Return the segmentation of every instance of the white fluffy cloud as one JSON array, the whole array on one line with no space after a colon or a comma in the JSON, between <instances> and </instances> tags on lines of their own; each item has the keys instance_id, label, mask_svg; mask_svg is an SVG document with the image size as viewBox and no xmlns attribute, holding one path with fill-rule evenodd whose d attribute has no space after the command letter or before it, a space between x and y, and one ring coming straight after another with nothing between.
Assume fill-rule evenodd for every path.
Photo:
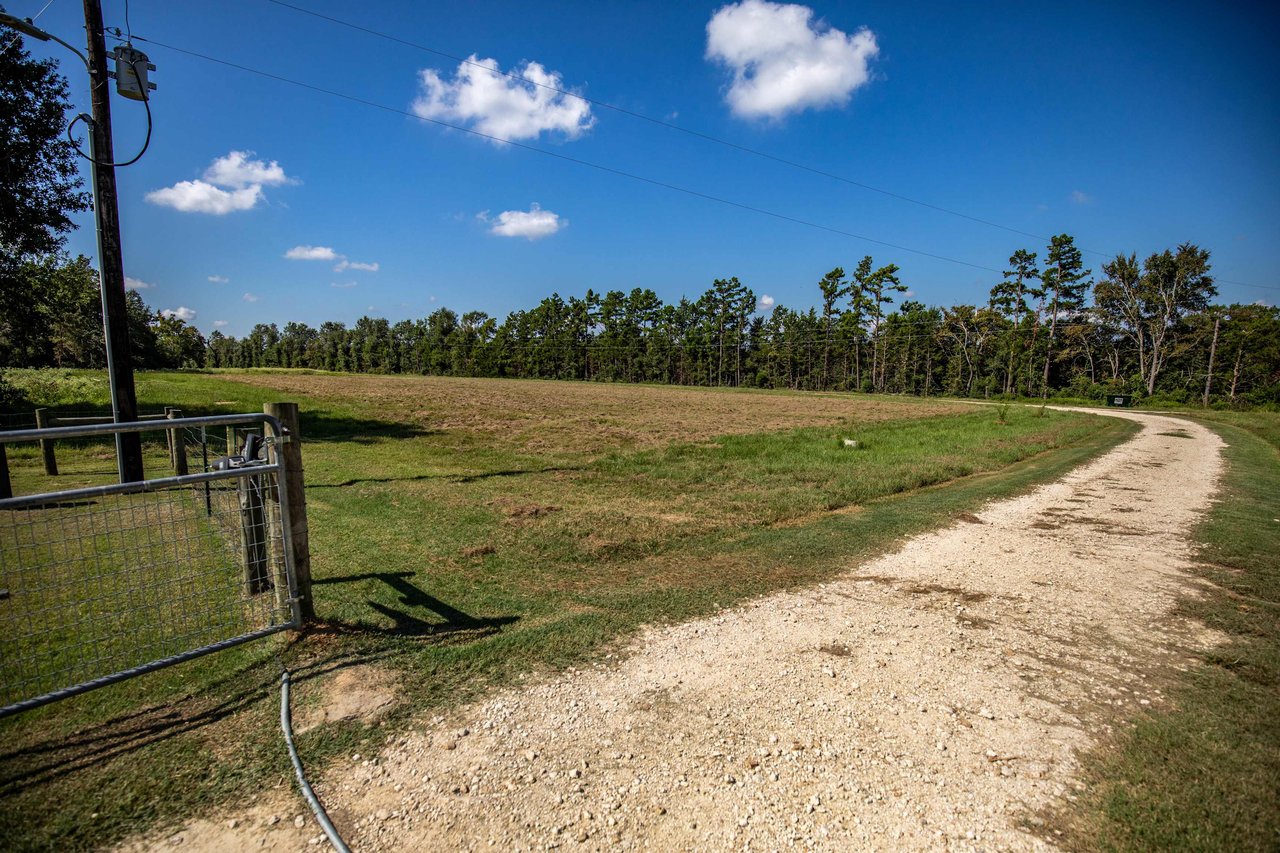
<instances>
[{"instance_id":1,"label":"white fluffy cloud","mask_svg":"<svg viewBox=\"0 0 1280 853\"><path fill-rule=\"evenodd\" d=\"M250 303L256 303L261 298L257 295L250 292L246 292L243 296L243 300Z\"/></svg>"},{"instance_id":2,"label":"white fluffy cloud","mask_svg":"<svg viewBox=\"0 0 1280 853\"><path fill-rule=\"evenodd\" d=\"M1079 205L1086 205L1092 202L1093 198L1088 194L1079 190L1073 190L1070 195L1069 198L1072 203Z\"/></svg>"},{"instance_id":3,"label":"white fluffy cloud","mask_svg":"<svg viewBox=\"0 0 1280 853\"><path fill-rule=\"evenodd\" d=\"M218 275L211 275L207 277L208 281L212 283L221 284L229 283L230 280L228 278Z\"/></svg>"},{"instance_id":4,"label":"white fluffy cloud","mask_svg":"<svg viewBox=\"0 0 1280 853\"><path fill-rule=\"evenodd\" d=\"M502 212L492 219L485 213L478 215L482 221L491 222L490 232L496 235L507 237L523 237L532 241L550 236L567 226L568 222L555 213L541 208L538 203L533 203L529 211L510 210Z\"/></svg>"},{"instance_id":5,"label":"white fluffy cloud","mask_svg":"<svg viewBox=\"0 0 1280 853\"><path fill-rule=\"evenodd\" d=\"M767 294L762 294L759 298L757 307L757 311L764 312L771 311L774 307L776 302L775 298Z\"/></svg>"},{"instance_id":6,"label":"white fluffy cloud","mask_svg":"<svg viewBox=\"0 0 1280 853\"><path fill-rule=\"evenodd\" d=\"M286 175L278 163L251 159L252 151L232 151L227 155L217 159L205 170L202 179L179 182L172 186L151 191L144 198L149 202L182 211L220 215L253 208L264 199L262 187L297 182Z\"/></svg>"},{"instance_id":7,"label":"white fluffy cloud","mask_svg":"<svg viewBox=\"0 0 1280 853\"><path fill-rule=\"evenodd\" d=\"M331 247L321 246L299 245L288 250L284 255L285 259L296 260L305 260L334 261L339 260L342 256L335 252Z\"/></svg>"},{"instance_id":8,"label":"white fluffy cloud","mask_svg":"<svg viewBox=\"0 0 1280 853\"><path fill-rule=\"evenodd\" d=\"M222 320L215 320L212 325L216 328L223 328L229 325L228 321Z\"/></svg>"},{"instance_id":9,"label":"white fluffy cloud","mask_svg":"<svg viewBox=\"0 0 1280 853\"><path fill-rule=\"evenodd\" d=\"M496 59L479 59L473 54L466 62L460 64L453 80L442 78L435 70L427 69L420 71L421 94L412 104L413 112L421 117L465 124L480 132L504 141L536 138L545 132L559 132L570 138L576 138L594 125L589 102L563 93L568 90L558 73L548 71L538 62L527 62L510 73L524 80L502 74Z\"/></svg>"},{"instance_id":10,"label":"white fluffy cloud","mask_svg":"<svg viewBox=\"0 0 1280 853\"><path fill-rule=\"evenodd\" d=\"M351 262L344 259L334 266L334 272L342 272L349 269L359 271L376 272L381 268L378 262L365 263L357 262Z\"/></svg>"},{"instance_id":11,"label":"white fluffy cloud","mask_svg":"<svg viewBox=\"0 0 1280 853\"><path fill-rule=\"evenodd\" d=\"M253 208L263 199L261 187L256 185L228 191L201 180L179 182L173 186L152 191L145 196L146 200L154 204L171 207L182 212L193 212L220 215Z\"/></svg>"},{"instance_id":12,"label":"white fluffy cloud","mask_svg":"<svg viewBox=\"0 0 1280 853\"><path fill-rule=\"evenodd\" d=\"M198 313L194 310L185 306L181 306L175 309L165 309L160 311L160 316L176 318L184 322L191 323L196 317Z\"/></svg>"},{"instance_id":13,"label":"white fluffy cloud","mask_svg":"<svg viewBox=\"0 0 1280 853\"><path fill-rule=\"evenodd\" d=\"M268 163L262 160L250 159L254 152L248 151L232 151L223 157L216 159L206 170L203 177L211 183L220 186L235 188L243 188L251 186L275 186L293 182L285 173L282 167L274 160Z\"/></svg>"},{"instance_id":14,"label":"white fluffy cloud","mask_svg":"<svg viewBox=\"0 0 1280 853\"><path fill-rule=\"evenodd\" d=\"M350 281L346 282L331 282L331 287L342 289L353 288L358 286L358 282L354 281Z\"/></svg>"},{"instance_id":15,"label":"white fluffy cloud","mask_svg":"<svg viewBox=\"0 0 1280 853\"><path fill-rule=\"evenodd\" d=\"M369 272L378 272L381 265L377 262L353 262L347 259L345 255L337 252L331 247L321 246L299 245L287 251L283 257L292 260L336 262L333 271L339 273L349 270Z\"/></svg>"},{"instance_id":16,"label":"white fluffy cloud","mask_svg":"<svg viewBox=\"0 0 1280 853\"><path fill-rule=\"evenodd\" d=\"M126 276L125 279L125 286L126 290L140 290L151 289L154 285L132 277Z\"/></svg>"},{"instance_id":17,"label":"white fluffy cloud","mask_svg":"<svg viewBox=\"0 0 1280 853\"><path fill-rule=\"evenodd\" d=\"M774 3L767 0L744 0L718 9L707 24L707 58L721 62L733 71L733 80L727 92L727 100L736 115L753 118L776 118L807 108L845 105L854 91L869 81L869 62L879 53L874 33L864 27L851 36L814 19L814 11L806 6Z\"/></svg>"}]
</instances>

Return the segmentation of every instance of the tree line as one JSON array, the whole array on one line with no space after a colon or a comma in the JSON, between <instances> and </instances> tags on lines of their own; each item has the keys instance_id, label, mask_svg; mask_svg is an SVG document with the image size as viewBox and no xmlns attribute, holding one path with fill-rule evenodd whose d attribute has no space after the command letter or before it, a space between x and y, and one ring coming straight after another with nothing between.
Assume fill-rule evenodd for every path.
<instances>
[{"instance_id":1,"label":"tree line","mask_svg":"<svg viewBox=\"0 0 1280 853\"><path fill-rule=\"evenodd\" d=\"M816 280L815 305L800 310L779 304L763 311L754 292L737 278L717 279L700 297L666 304L648 287L563 297L555 293L501 321L482 312L438 309L425 318L396 322L365 316L352 324L259 324L240 339L215 331L207 339L181 318L154 313L135 290L128 293L134 365L141 368L262 367L308 368L344 372L631 382L984 397L1005 396L1098 398L1119 392L1180 402L1280 405L1280 310L1266 305L1217 304L1209 251L1188 243L1147 256L1120 255L1101 265L1096 281L1070 235L1054 236L1043 254L1019 248L983 303L932 308L907 297L898 266L863 257L849 274L838 266ZM21 366L101 367L104 359L97 279L88 261L46 258L25 266L29 295L21 321L0 325L0 361Z\"/></svg>"},{"instance_id":2,"label":"tree line","mask_svg":"<svg viewBox=\"0 0 1280 853\"><path fill-rule=\"evenodd\" d=\"M1018 248L984 303L931 308L909 297L898 266L863 257L849 272L839 266L819 277L812 307L759 306L754 292L737 278L717 279L700 297L666 304L648 287L563 298L555 293L500 320L482 312L439 309L423 319L395 322L365 316L353 324L258 324L242 339L215 332L207 339L180 317L150 309L136 290L126 295L133 364L138 368L293 367L358 372L608 381L989 397L995 395L1100 397L1112 393L1237 405L1280 405L1280 311L1267 305L1217 304L1208 251L1188 243L1147 256L1118 255L1094 271L1086 268L1071 236L1054 236L1042 253ZM71 213L88 209L72 142L64 137L67 85L52 61L34 61L15 38L0 49L0 131L7 163L0 171L0 366L102 367L105 361L97 277L88 260L62 254Z\"/></svg>"},{"instance_id":3,"label":"tree line","mask_svg":"<svg viewBox=\"0 0 1280 853\"><path fill-rule=\"evenodd\" d=\"M304 367L337 371L612 381L991 397L996 395L1100 397L1119 392L1186 402L1214 400L1253 405L1280 404L1280 310L1265 305L1217 305L1209 252L1190 243L1152 254L1140 263L1133 253L1104 263L1096 283L1070 235L1053 237L1043 256L1023 248L1013 252L1003 278L992 285L987 303L934 307L906 298L899 267L864 257L849 274L839 266L817 279L817 304L801 310L778 305L759 312L755 293L736 278L718 279L697 299L665 304L647 287L563 298L557 293L500 321L480 311L461 314L443 307L424 319L397 322L363 316L350 329L341 323L260 325L240 339L215 332L208 341L206 364L217 367Z\"/></svg>"}]
</instances>

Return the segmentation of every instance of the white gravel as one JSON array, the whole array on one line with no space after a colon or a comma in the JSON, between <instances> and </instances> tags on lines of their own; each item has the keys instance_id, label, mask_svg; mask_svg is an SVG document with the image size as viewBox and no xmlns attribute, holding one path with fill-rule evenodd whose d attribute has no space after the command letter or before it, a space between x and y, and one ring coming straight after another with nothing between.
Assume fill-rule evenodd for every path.
<instances>
[{"instance_id":1,"label":"white gravel","mask_svg":"<svg viewBox=\"0 0 1280 853\"><path fill-rule=\"evenodd\" d=\"M1143 423L1142 434L1056 483L980 509L979 518L911 539L897 552L855 567L834 583L756 600L706 619L647 631L624 654L528 687L508 690L389 742L379 757L356 756L332 769L315 787L354 851L521 850L1052 849L1052 832L1037 828L1040 811L1076 794L1077 754L1142 708L1167 701L1150 683L1153 672L1189 664L1189 650L1215 641L1202 627L1170 618L1176 599L1193 589L1188 532L1209 505L1221 471L1220 439L1197 423L1157 415L1115 412ZM218 818L195 821L177 834L132 842L127 848L315 850L327 846L298 798L284 789Z\"/></svg>"}]
</instances>

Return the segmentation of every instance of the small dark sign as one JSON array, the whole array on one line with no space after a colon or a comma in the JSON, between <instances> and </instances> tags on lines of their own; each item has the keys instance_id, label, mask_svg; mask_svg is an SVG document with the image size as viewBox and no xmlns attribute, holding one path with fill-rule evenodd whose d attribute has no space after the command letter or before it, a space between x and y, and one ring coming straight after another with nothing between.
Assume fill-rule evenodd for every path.
<instances>
[{"instance_id":1,"label":"small dark sign","mask_svg":"<svg viewBox=\"0 0 1280 853\"><path fill-rule=\"evenodd\" d=\"M1132 395L1109 395L1107 398L1107 405L1114 407L1130 407L1132 403Z\"/></svg>"}]
</instances>

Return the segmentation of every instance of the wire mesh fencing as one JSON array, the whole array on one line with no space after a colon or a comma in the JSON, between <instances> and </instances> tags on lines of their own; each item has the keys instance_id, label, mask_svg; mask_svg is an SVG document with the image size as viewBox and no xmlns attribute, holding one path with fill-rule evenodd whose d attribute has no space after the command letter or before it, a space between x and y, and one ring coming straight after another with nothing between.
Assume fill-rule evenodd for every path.
<instances>
[{"instance_id":1,"label":"wire mesh fencing","mask_svg":"<svg viewBox=\"0 0 1280 853\"><path fill-rule=\"evenodd\" d=\"M0 499L0 716L299 625L289 544L289 511L284 467L268 453L210 455L210 435L218 435L220 452L229 427L236 441L247 433L249 445L259 444L265 431L279 437L279 425L263 414L174 420L147 425L78 427L0 434L0 442L64 438L63 454L97 452L90 438L111 440L121 429L170 431L169 451L195 455L190 473L137 483L104 485Z\"/></svg>"}]
</instances>

